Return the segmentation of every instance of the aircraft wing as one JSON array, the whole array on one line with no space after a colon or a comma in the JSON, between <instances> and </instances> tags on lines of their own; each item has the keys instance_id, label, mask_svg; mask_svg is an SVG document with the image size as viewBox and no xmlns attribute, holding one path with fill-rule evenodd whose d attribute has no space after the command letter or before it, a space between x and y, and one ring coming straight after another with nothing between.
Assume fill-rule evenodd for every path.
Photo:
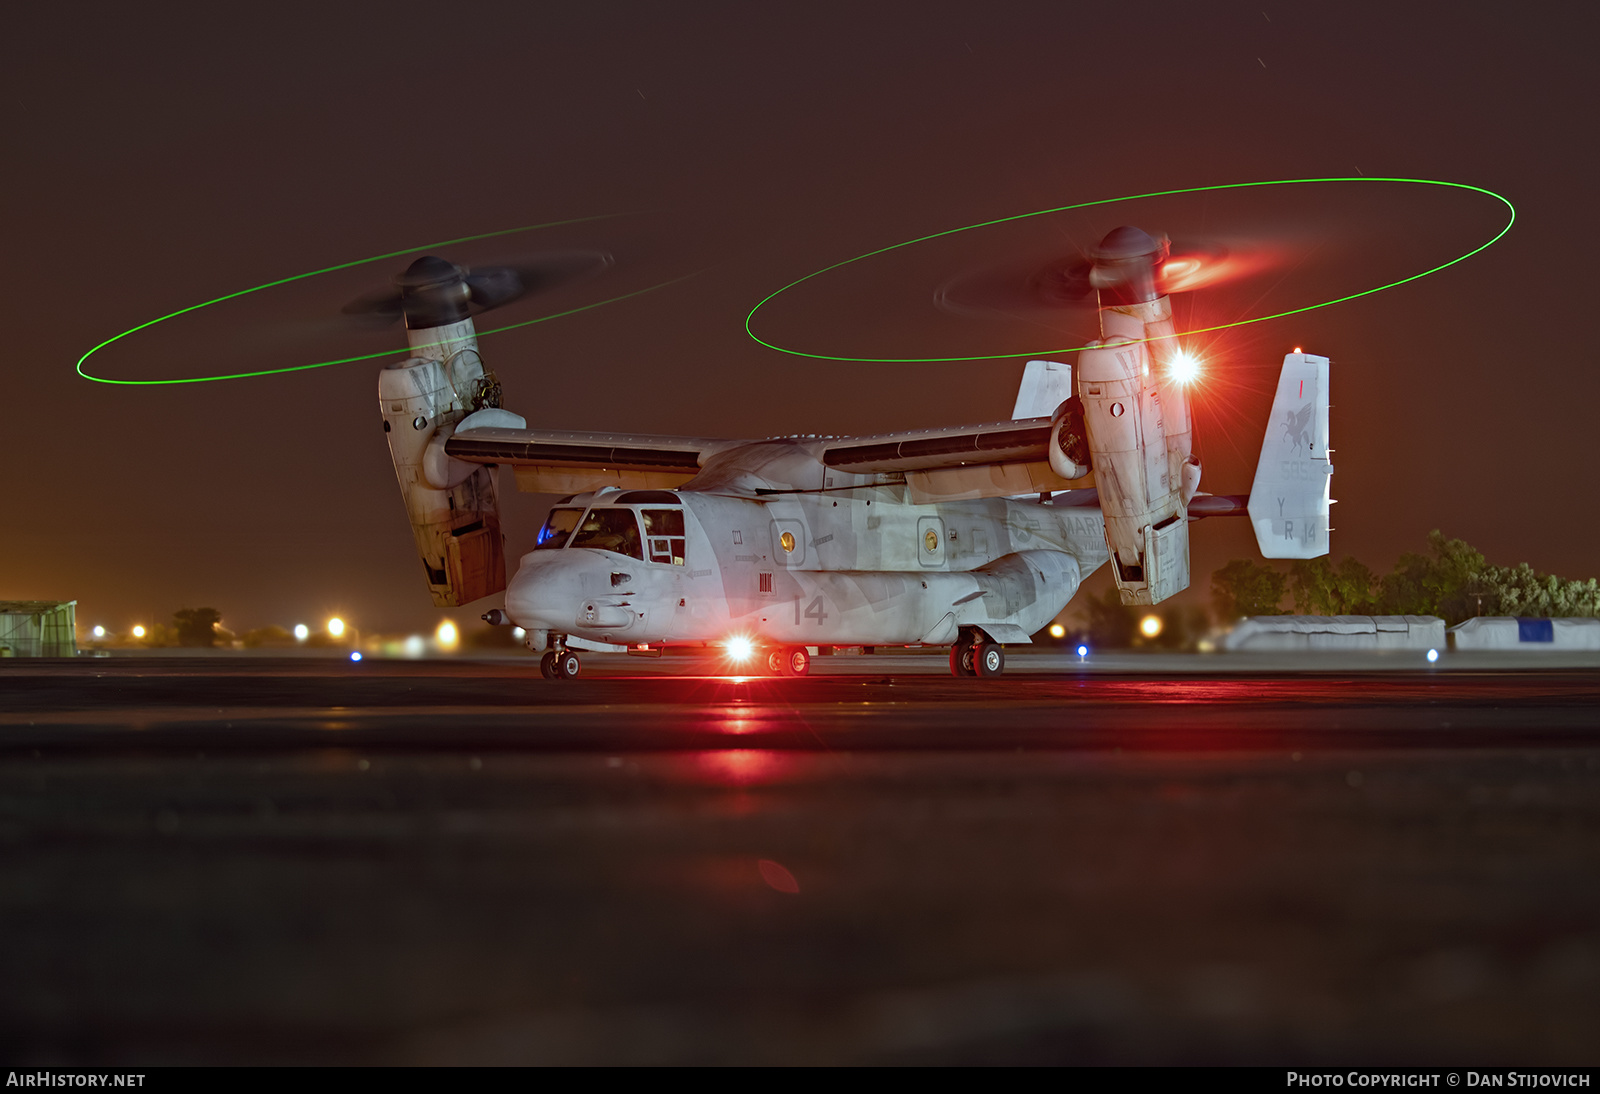
<instances>
[{"instance_id":1,"label":"aircraft wing","mask_svg":"<svg viewBox=\"0 0 1600 1094\"><path fill-rule=\"evenodd\" d=\"M443 453L452 459L475 464L510 465L520 491L566 494L595 490L607 486L636 489L672 489L697 475L705 456L731 443L726 440L690 437L488 427L458 430L444 442Z\"/></svg>"},{"instance_id":2,"label":"aircraft wing","mask_svg":"<svg viewBox=\"0 0 1600 1094\"><path fill-rule=\"evenodd\" d=\"M1064 480L1050 469L1047 452L1052 423L1048 416L979 425L828 439L820 455L827 468L857 475L902 474L916 503L1061 491L1093 485L1092 477ZM488 421L489 412L483 412L485 425L469 420L443 443L440 454L461 465L496 464L512 466L520 490L532 492L577 493L606 487L672 489L694 477L711 454L741 442L724 439L526 429ZM448 469L438 469L436 476L449 475Z\"/></svg>"},{"instance_id":3,"label":"aircraft wing","mask_svg":"<svg viewBox=\"0 0 1600 1094\"><path fill-rule=\"evenodd\" d=\"M1092 484L1092 477L1068 481L1055 474L1049 466L1048 453L1052 423L1048 416L987 424L839 439L828 444L822 458L827 467L855 474L903 472L913 500L919 503L1061 491Z\"/></svg>"}]
</instances>

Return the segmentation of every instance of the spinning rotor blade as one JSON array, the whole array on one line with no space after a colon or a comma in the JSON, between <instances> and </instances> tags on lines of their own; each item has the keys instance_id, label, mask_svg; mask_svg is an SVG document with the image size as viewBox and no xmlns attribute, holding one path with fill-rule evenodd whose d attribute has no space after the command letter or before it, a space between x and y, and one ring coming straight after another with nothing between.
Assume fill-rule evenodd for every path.
<instances>
[{"instance_id":1,"label":"spinning rotor blade","mask_svg":"<svg viewBox=\"0 0 1600 1094\"><path fill-rule=\"evenodd\" d=\"M1013 313L1036 309L1058 310L1079 307L1095 308L1089 278L1093 263L1082 257L1058 260L1034 259L960 273L935 290L935 300L939 307L955 314L978 316Z\"/></svg>"},{"instance_id":2,"label":"spinning rotor blade","mask_svg":"<svg viewBox=\"0 0 1600 1094\"><path fill-rule=\"evenodd\" d=\"M945 311L972 316L1070 311L1097 307L1095 269L1106 257L1092 254L1030 259L963 272L944 283L935 292L936 303ZM1157 275L1155 289L1164 295L1220 286L1276 264L1278 249L1260 241L1191 240L1172 242Z\"/></svg>"},{"instance_id":3,"label":"spinning rotor blade","mask_svg":"<svg viewBox=\"0 0 1600 1094\"><path fill-rule=\"evenodd\" d=\"M430 323L439 318L442 308L470 306L478 313L503 306L525 296L547 291L602 273L615 263L610 252L589 250L540 253L499 265L464 268L432 255L418 259L394 280L394 288L374 291L353 299L340 310L346 315L364 317L378 324L385 324L412 313L426 313Z\"/></svg>"},{"instance_id":4,"label":"spinning rotor blade","mask_svg":"<svg viewBox=\"0 0 1600 1094\"><path fill-rule=\"evenodd\" d=\"M475 268L465 272L464 279L470 291L472 303L484 310L502 306L524 295L548 290L602 273L614 264L614 257L608 252L594 250L542 253L508 264Z\"/></svg>"},{"instance_id":5,"label":"spinning rotor blade","mask_svg":"<svg viewBox=\"0 0 1600 1094\"><path fill-rule=\"evenodd\" d=\"M369 292L345 304L341 309L342 314L369 318L381 323L387 323L399 318L403 312L402 298L399 289L387 289Z\"/></svg>"}]
</instances>

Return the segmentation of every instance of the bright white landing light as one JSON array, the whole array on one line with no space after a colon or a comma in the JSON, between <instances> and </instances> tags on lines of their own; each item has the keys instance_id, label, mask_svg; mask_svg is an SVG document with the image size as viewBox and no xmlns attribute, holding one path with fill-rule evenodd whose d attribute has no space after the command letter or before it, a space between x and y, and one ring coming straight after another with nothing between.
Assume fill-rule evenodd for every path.
<instances>
[{"instance_id":1,"label":"bright white landing light","mask_svg":"<svg viewBox=\"0 0 1600 1094\"><path fill-rule=\"evenodd\" d=\"M1171 361L1169 370L1171 378L1178 383L1186 385L1191 383L1198 379L1200 372L1200 362L1196 357L1186 351L1182 351L1175 355Z\"/></svg>"},{"instance_id":2,"label":"bright white landing light","mask_svg":"<svg viewBox=\"0 0 1600 1094\"><path fill-rule=\"evenodd\" d=\"M749 639L744 637L729 638L725 645L729 658L735 661L747 661L753 654L753 645Z\"/></svg>"},{"instance_id":3,"label":"bright white landing light","mask_svg":"<svg viewBox=\"0 0 1600 1094\"><path fill-rule=\"evenodd\" d=\"M1427 652L1426 657L1429 663L1435 663L1438 659L1439 655L1437 649L1429 649Z\"/></svg>"},{"instance_id":4,"label":"bright white landing light","mask_svg":"<svg viewBox=\"0 0 1600 1094\"><path fill-rule=\"evenodd\" d=\"M309 627L304 624L299 624L294 627L294 635L297 640L302 641L306 640L309 636Z\"/></svg>"}]
</instances>

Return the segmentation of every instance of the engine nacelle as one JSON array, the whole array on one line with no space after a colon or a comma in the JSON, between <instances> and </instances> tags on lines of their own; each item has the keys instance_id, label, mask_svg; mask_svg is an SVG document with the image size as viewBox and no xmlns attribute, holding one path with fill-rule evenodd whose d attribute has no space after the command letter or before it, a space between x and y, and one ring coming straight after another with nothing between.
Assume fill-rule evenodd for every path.
<instances>
[{"instance_id":1,"label":"engine nacelle","mask_svg":"<svg viewBox=\"0 0 1600 1094\"><path fill-rule=\"evenodd\" d=\"M492 469L444 459L441 444L429 452L434 440L449 436L468 414L498 403L498 386L483 368L470 318L444 326L407 331L415 356L384 368L379 374L380 408L401 491L435 605L456 606L505 590L506 576L496 483Z\"/></svg>"},{"instance_id":2,"label":"engine nacelle","mask_svg":"<svg viewBox=\"0 0 1600 1094\"><path fill-rule=\"evenodd\" d=\"M1048 449L1048 460L1052 471L1063 479L1072 480L1084 477L1093 468L1084 420L1084 409L1081 400L1074 396L1060 404L1052 416L1052 425Z\"/></svg>"},{"instance_id":3,"label":"engine nacelle","mask_svg":"<svg viewBox=\"0 0 1600 1094\"><path fill-rule=\"evenodd\" d=\"M1183 476L1169 461L1162 385L1153 373L1148 343L1120 333L1092 346L1079 355L1077 372L1087 436L1115 579L1124 604L1154 604L1189 586L1187 519L1182 498Z\"/></svg>"}]
</instances>

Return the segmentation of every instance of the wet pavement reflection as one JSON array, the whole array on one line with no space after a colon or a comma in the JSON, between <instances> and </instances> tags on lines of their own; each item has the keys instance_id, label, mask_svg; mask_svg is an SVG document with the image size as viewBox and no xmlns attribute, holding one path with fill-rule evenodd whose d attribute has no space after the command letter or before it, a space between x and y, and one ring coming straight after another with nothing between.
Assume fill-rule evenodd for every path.
<instances>
[{"instance_id":1,"label":"wet pavement reflection","mask_svg":"<svg viewBox=\"0 0 1600 1094\"><path fill-rule=\"evenodd\" d=\"M1052 676L988 683L876 674L791 681L595 679L564 690L502 673L220 675L164 672L84 678L4 673L0 696L0 1042L17 1063L294 1062L1415 1062L1583 1063L1600 1019L1600 680L1592 673L1199 678Z\"/></svg>"}]
</instances>

